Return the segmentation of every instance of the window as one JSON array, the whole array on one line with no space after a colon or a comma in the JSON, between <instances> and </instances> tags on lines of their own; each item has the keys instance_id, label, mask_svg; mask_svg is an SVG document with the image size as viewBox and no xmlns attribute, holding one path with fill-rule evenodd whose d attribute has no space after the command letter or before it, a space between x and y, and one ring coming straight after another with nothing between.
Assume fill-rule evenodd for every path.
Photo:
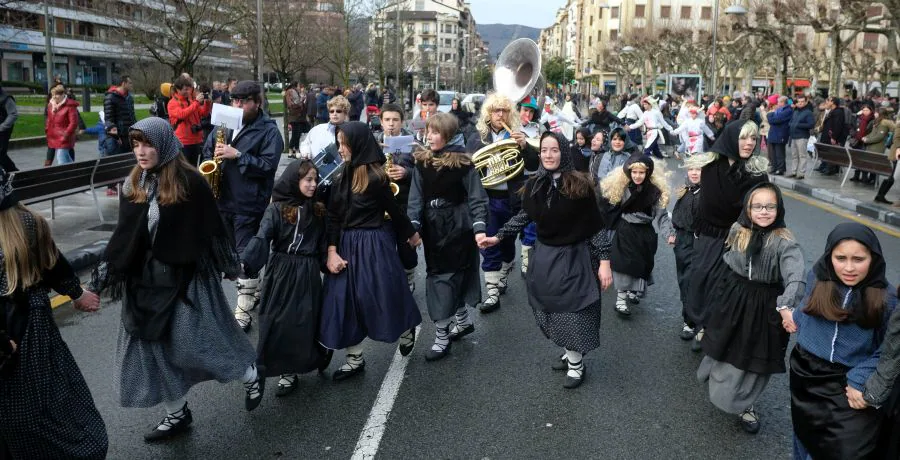
<instances>
[{"instance_id":1,"label":"window","mask_svg":"<svg viewBox=\"0 0 900 460\"><path fill-rule=\"evenodd\" d=\"M689 6L682 6L681 9L681 13L680 18L683 19L691 19L692 14L691 7Z\"/></svg>"},{"instance_id":2,"label":"window","mask_svg":"<svg viewBox=\"0 0 900 460\"><path fill-rule=\"evenodd\" d=\"M428 34L429 32L430 34L430 25L429 23L426 23L422 24L422 33Z\"/></svg>"},{"instance_id":3,"label":"window","mask_svg":"<svg viewBox=\"0 0 900 460\"><path fill-rule=\"evenodd\" d=\"M610 15L611 19L618 19L619 17L619 7L612 7L610 10Z\"/></svg>"},{"instance_id":4,"label":"window","mask_svg":"<svg viewBox=\"0 0 900 460\"><path fill-rule=\"evenodd\" d=\"M671 6L661 6L660 15L661 19L667 19L671 17Z\"/></svg>"},{"instance_id":5,"label":"window","mask_svg":"<svg viewBox=\"0 0 900 460\"><path fill-rule=\"evenodd\" d=\"M635 8L635 17L638 18L643 18L645 15L645 5L636 5Z\"/></svg>"},{"instance_id":6,"label":"window","mask_svg":"<svg viewBox=\"0 0 900 460\"><path fill-rule=\"evenodd\" d=\"M863 46L865 49L874 50L878 48L879 37L880 35L876 33L865 33L863 40Z\"/></svg>"},{"instance_id":7,"label":"window","mask_svg":"<svg viewBox=\"0 0 900 460\"><path fill-rule=\"evenodd\" d=\"M445 53L444 56L444 62L451 62L452 58L452 55L449 53Z\"/></svg>"},{"instance_id":8,"label":"window","mask_svg":"<svg viewBox=\"0 0 900 460\"><path fill-rule=\"evenodd\" d=\"M706 20L708 20L712 18L712 8L710 7L705 6L701 8L701 19Z\"/></svg>"},{"instance_id":9,"label":"window","mask_svg":"<svg viewBox=\"0 0 900 460\"><path fill-rule=\"evenodd\" d=\"M445 39L444 40L444 45L447 46L452 46L452 39L447 38Z\"/></svg>"},{"instance_id":10,"label":"window","mask_svg":"<svg viewBox=\"0 0 900 460\"><path fill-rule=\"evenodd\" d=\"M594 37L589 36L588 39L588 45L589 47L592 46L592 38Z\"/></svg>"},{"instance_id":11,"label":"window","mask_svg":"<svg viewBox=\"0 0 900 460\"><path fill-rule=\"evenodd\" d=\"M592 16L594 15L590 16L589 25L592 26L593 26L593 22L594 16Z\"/></svg>"},{"instance_id":12,"label":"window","mask_svg":"<svg viewBox=\"0 0 900 460\"><path fill-rule=\"evenodd\" d=\"M617 41L618 39L618 30L610 30L610 41Z\"/></svg>"},{"instance_id":13,"label":"window","mask_svg":"<svg viewBox=\"0 0 900 460\"><path fill-rule=\"evenodd\" d=\"M597 34L597 39L598 45L601 42L602 38L602 31L598 31Z\"/></svg>"}]
</instances>

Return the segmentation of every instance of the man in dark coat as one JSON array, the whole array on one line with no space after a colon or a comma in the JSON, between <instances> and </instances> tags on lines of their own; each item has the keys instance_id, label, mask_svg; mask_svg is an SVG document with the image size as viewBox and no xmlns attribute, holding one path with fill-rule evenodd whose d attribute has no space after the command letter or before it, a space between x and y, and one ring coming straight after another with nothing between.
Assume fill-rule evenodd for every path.
<instances>
[{"instance_id":1,"label":"man in dark coat","mask_svg":"<svg viewBox=\"0 0 900 460\"><path fill-rule=\"evenodd\" d=\"M118 137L120 142L120 153L131 152L131 143L129 139L129 129L136 121L133 98L131 94L133 87L133 83L129 76L123 75L118 86L111 86L105 95L104 100L104 120L110 134Z\"/></svg>"},{"instance_id":2,"label":"man in dark coat","mask_svg":"<svg viewBox=\"0 0 900 460\"><path fill-rule=\"evenodd\" d=\"M850 126L847 122L847 113L841 99L837 97L828 97L825 102L825 106L826 112L819 139L820 143L835 145L840 146L844 146L850 133ZM835 165L824 162L823 161L817 170L825 175L833 175L839 173L839 167Z\"/></svg>"},{"instance_id":3,"label":"man in dark coat","mask_svg":"<svg viewBox=\"0 0 900 460\"><path fill-rule=\"evenodd\" d=\"M261 89L259 83L252 81L240 81L232 90L230 96L232 107L242 108L244 112L242 128L236 133L226 129L224 144L216 144L217 127L207 139L203 151L204 160L215 158L223 160L219 165L222 169L218 205L226 227L234 237L236 249L241 253L257 231L272 194L276 172L284 146L283 139L275 121L261 110ZM249 330L252 320L249 314L256 306L259 300L258 288L259 282L258 273L243 273L237 281L238 296L235 318L244 330Z\"/></svg>"},{"instance_id":4,"label":"man in dark coat","mask_svg":"<svg viewBox=\"0 0 900 460\"><path fill-rule=\"evenodd\" d=\"M811 129L815 126L815 118L807 97L802 95L797 97L794 107L792 117L789 123L789 139L790 137L789 149L791 161L789 168L789 178L803 179L807 170L807 162L808 158L807 149Z\"/></svg>"}]
</instances>

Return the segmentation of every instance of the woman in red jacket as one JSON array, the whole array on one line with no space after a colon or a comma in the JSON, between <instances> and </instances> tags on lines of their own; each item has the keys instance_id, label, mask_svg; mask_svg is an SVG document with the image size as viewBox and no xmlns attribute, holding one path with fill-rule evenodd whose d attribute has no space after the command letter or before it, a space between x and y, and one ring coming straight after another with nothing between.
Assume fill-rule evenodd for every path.
<instances>
[{"instance_id":1,"label":"woman in red jacket","mask_svg":"<svg viewBox=\"0 0 900 460\"><path fill-rule=\"evenodd\" d=\"M78 128L78 102L66 96L65 89L61 84L51 88L51 98L48 104L45 128L48 147L56 151L56 164L64 164L73 162L71 151L75 145L76 132Z\"/></svg>"}]
</instances>

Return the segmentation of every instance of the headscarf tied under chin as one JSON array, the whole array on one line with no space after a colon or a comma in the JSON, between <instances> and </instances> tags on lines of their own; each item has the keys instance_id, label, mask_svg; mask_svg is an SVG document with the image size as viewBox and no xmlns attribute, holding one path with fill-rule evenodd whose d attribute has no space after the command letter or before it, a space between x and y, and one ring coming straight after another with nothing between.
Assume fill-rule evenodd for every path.
<instances>
[{"instance_id":1,"label":"headscarf tied under chin","mask_svg":"<svg viewBox=\"0 0 900 460\"><path fill-rule=\"evenodd\" d=\"M179 139L176 137L171 125L166 121L157 117L148 117L134 124L130 129L132 131L138 131L142 132L149 142L156 150L158 154L158 163L151 170L143 170L140 178L139 186L148 190L148 195L153 195L158 181L157 176L159 171L167 164L179 156L183 147Z\"/></svg>"},{"instance_id":2,"label":"headscarf tied under chin","mask_svg":"<svg viewBox=\"0 0 900 460\"><path fill-rule=\"evenodd\" d=\"M540 144L542 145L545 138L552 137L558 142L560 151L560 162L558 167L553 170L548 170L544 167L542 161L538 171L534 174L535 182L531 195L535 196L538 191L545 188L556 188L558 176L554 177L558 172L560 174L574 170L574 164L571 155L571 150L569 146L569 141L562 134L549 131L545 131L540 138Z\"/></svg>"},{"instance_id":3,"label":"headscarf tied under chin","mask_svg":"<svg viewBox=\"0 0 900 460\"><path fill-rule=\"evenodd\" d=\"M862 290L869 287L884 289L889 285L886 279L886 266L879 240L874 232L868 227L858 223L849 222L839 224L830 232L827 238L825 251L813 267L813 271L818 281L832 281L844 285L835 271L831 259L832 252L839 243L846 240L854 240L867 247L871 254L872 260L866 277L856 285L854 289Z\"/></svg>"},{"instance_id":4,"label":"headscarf tied under chin","mask_svg":"<svg viewBox=\"0 0 900 460\"><path fill-rule=\"evenodd\" d=\"M750 189L745 195L743 202L743 211L737 219L737 223L743 227L752 231L751 237L745 252L748 260L760 252L763 247L770 232L777 229L786 227L785 218L785 209L781 191L776 185L769 183L761 183ZM776 197L777 209L776 217L772 224L764 228L755 225L750 217L750 207L753 194L758 190L767 189L773 191Z\"/></svg>"},{"instance_id":5,"label":"headscarf tied under chin","mask_svg":"<svg viewBox=\"0 0 900 460\"><path fill-rule=\"evenodd\" d=\"M292 161L285 169L275 184L272 195L272 201L284 203L289 206L295 207L299 207L305 204L309 198L302 194L300 190L299 185L301 179L300 170L305 163L309 163L312 166L310 170L316 170L311 160L305 159Z\"/></svg>"},{"instance_id":6,"label":"headscarf tied under chin","mask_svg":"<svg viewBox=\"0 0 900 460\"><path fill-rule=\"evenodd\" d=\"M365 123L354 121L344 123L336 127L335 133L336 139L339 133L343 133L345 139L350 149L351 153L350 168L354 168L361 165L370 164L383 164L386 160L385 156L382 149L369 128Z\"/></svg>"}]
</instances>

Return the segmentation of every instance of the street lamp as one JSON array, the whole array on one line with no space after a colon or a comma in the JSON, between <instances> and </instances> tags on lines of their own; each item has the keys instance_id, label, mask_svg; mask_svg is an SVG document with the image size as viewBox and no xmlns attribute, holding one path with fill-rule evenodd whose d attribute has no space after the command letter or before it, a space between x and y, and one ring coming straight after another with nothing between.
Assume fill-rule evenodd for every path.
<instances>
[{"instance_id":1,"label":"street lamp","mask_svg":"<svg viewBox=\"0 0 900 460\"><path fill-rule=\"evenodd\" d=\"M717 73L718 73L716 52L717 48L717 33L719 17L719 1L715 0L714 3L712 43L712 53L711 60L712 64L711 87L715 97L717 90ZM725 13L728 15L742 16L748 13L747 9L740 5L733 5L726 8Z\"/></svg>"}]
</instances>

